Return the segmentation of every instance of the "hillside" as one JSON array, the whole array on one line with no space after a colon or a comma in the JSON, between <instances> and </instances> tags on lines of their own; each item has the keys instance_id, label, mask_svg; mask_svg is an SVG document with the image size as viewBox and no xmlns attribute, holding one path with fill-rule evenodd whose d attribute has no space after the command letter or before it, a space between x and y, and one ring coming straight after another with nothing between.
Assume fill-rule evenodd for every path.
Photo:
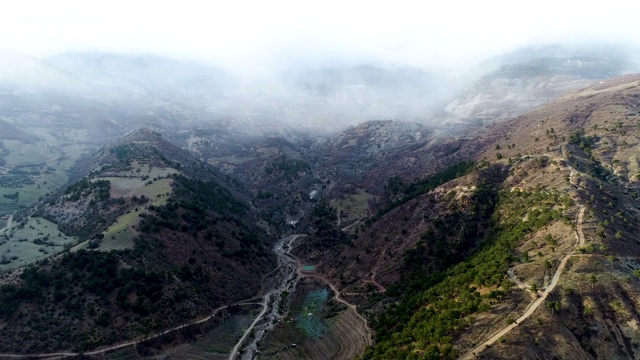
<instances>
[{"instance_id":1,"label":"hillside","mask_svg":"<svg viewBox=\"0 0 640 360\"><path fill-rule=\"evenodd\" d=\"M467 159L476 161L470 173L444 171L398 187L386 186L390 204L367 222L343 232L337 225L337 209L317 207L319 217L310 219L310 240L296 250L305 263L314 264L322 275L332 279L349 299L359 303L374 325L376 344L365 352L363 358L474 358L474 354L483 358L635 358L638 339L634 328L638 315L637 254L640 249L633 235L638 231L637 168L639 77L629 76L612 80L566 95L537 110L493 126L461 146L483 147Z\"/></svg>"},{"instance_id":2,"label":"hillside","mask_svg":"<svg viewBox=\"0 0 640 360\"><path fill-rule=\"evenodd\" d=\"M103 149L94 159L92 171L60 194L45 200L28 218L18 219L9 229L9 242L22 245L12 234L37 215L51 220L64 235L77 235L79 244L62 252L5 275L0 281L0 351L26 353L65 351L85 351L167 329L209 315L212 309L256 296L263 276L275 266L274 255L268 250L272 241L255 223L256 214L251 208L215 179L216 172L197 162L192 156L162 139L157 133L141 130L126 137L113 146ZM43 246L50 247L45 238Z\"/></svg>"},{"instance_id":3,"label":"hillside","mask_svg":"<svg viewBox=\"0 0 640 360\"><path fill-rule=\"evenodd\" d=\"M500 65L485 74L475 82L469 85L445 106L444 111L455 118L450 121L479 127L489 123L504 121L533 110L554 100L570 91L576 91L605 79L630 73L637 72L638 65L614 49L595 47L587 49L583 48L572 49L559 46L522 49L494 60Z\"/></svg>"}]
</instances>

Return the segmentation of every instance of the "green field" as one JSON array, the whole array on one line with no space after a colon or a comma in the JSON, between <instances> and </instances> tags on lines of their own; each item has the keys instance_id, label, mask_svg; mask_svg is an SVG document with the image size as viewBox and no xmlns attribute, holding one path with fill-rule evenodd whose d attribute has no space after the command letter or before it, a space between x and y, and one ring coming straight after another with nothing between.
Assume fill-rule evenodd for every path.
<instances>
[{"instance_id":1,"label":"green field","mask_svg":"<svg viewBox=\"0 0 640 360\"><path fill-rule=\"evenodd\" d=\"M149 184L138 179L111 177L102 179L111 181L112 192L117 192L123 196L131 197L135 196L140 197L143 195L152 200L148 203L144 204L128 213L121 216L103 233L104 237L100 245L99 250L105 251L126 249L130 249L134 247L133 239L139 234L135 228L139 221L139 215L144 212L149 205L160 206L165 204L172 190L171 187L172 179L161 179ZM82 243L78 248L86 248L87 243Z\"/></svg>"},{"instance_id":2,"label":"green field","mask_svg":"<svg viewBox=\"0 0 640 360\"><path fill-rule=\"evenodd\" d=\"M31 217L19 223L13 223L11 227L0 234L0 261L3 258L12 260L6 264L0 264L0 269L5 270L17 268L58 253L64 250L66 245L68 247L79 241L76 237L68 236L64 234L59 230L57 225L43 218Z\"/></svg>"},{"instance_id":3,"label":"green field","mask_svg":"<svg viewBox=\"0 0 640 360\"><path fill-rule=\"evenodd\" d=\"M323 313L323 309L327 302L329 294L328 289L324 289L316 291L312 291L308 293L302 308L296 317L297 326L306 333L307 337L312 339L320 336L327 331L327 326L321 314Z\"/></svg>"},{"instance_id":4,"label":"green field","mask_svg":"<svg viewBox=\"0 0 640 360\"><path fill-rule=\"evenodd\" d=\"M344 196L344 198L342 198L331 200L330 204L340 216L343 224L347 224L369 216L370 207L369 202L370 199L374 198L374 195L368 193L362 189L358 189L356 194Z\"/></svg>"},{"instance_id":5,"label":"green field","mask_svg":"<svg viewBox=\"0 0 640 360\"><path fill-rule=\"evenodd\" d=\"M0 170L0 216L10 214L19 209L29 207L38 201L42 196L55 191L68 182L67 171L72 168L77 158L90 150L91 146L64 144L64 151L57 140L45 131L38 132L31 128L41 137L48 140L34 143L23 143L17 140L2 140L3 145L10 153L3 157L5 164Z\"/></svg>"}]
</instances>

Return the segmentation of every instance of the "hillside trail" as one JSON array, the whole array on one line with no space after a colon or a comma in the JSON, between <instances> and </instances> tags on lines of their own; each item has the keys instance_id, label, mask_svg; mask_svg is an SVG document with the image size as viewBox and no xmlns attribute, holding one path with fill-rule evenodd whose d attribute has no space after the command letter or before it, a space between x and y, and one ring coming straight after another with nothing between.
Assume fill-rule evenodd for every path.
<instances>
[{"instance_id":1,"label":"hillside trail","mask_svg":"<svg viewBox=\"0 0 640 360\"><path fill-rule=\"evenodd\" d=\"M521 323L531 316L546 299L555 288L559 281L561 275L569 259L573 256L581 256L575 253L577 246L583 246L585 242L585 238L582 229L584 219L584 215L586 207L581 204L577 204L579 209L576 218L576 230L573 232L576 237L576 243L574 247L562 256L560 263L550 283L541 294L539 292L536 294L537 298L528 305L523 314L512 323L494 333L490 338L477 346L459 358L463 360L469 360L473 359L488 347L492 345L502 337L508 333ZM570 184L578 188L577 182L574 181L574 176L579 172L572 167L568 166L570 170ZM509 269L507 273L510 278L514 279L513 270ZM526 287L526 285L519 281L515 281L519 288Z\"/></svg>"},{"instance_id":2,"label":"hillside trail","mask_svg":"<svg viewBox=\"0 0 640 360\"><path fill-rule=\"evenodd\" d=\"M576 237L576 244L579 246L584 246L585 244L585 237L583 231L584 214L586 209L587 208L583 205L579 205L579 211L576 220L576 231L575 229L574 234Z\"/></svg>"},{"instance_id":3,"label":"hillside trail","mask_svg":"<svg viewBox=\"0 0 640 360\"><path fill-rule=\"evenodd\" d=\"M267 300L267 296L263 297L263 301L259 303L255 303L256 296L230 304L221 306L212 311L211 315L204 318L191 321L184 324L167 329L163 331L140 339L106 347L98 350L86 351L81 353L77 352L62 352L48 353L20 354L0 353L0 358L5 358L26 359L33 358L44 359L53 358L74 357L83 355L90 356L101 355L108 352L140 344L146 341L154 339L184 328L209 321L216 316L218 312L231 306L244 305L252 305L259 304L263 306L262 310L248 329L243 334L241 340L237 342L229 359L236 355L239 348L250 332L251 329L262 319L268 308L266 304ZM305 235L292 235L288 244L290 252L291 243L299 237Z\"/></svg>"},{"instance_id":4,"label":"hillside trail","mask_svg":"<svg viewBox=\"0 0 640 360\"><path fill-rule=\"evenodd\" d=\"M107 347L102 349L80 353L76 352L37 353L37 354L0 354L0 358L34 358L45 359L50 358L73 357L84 355L88 356L99 355L112 351L131 346L134 346L146 341L154 339L167 334L184 328L190 326L208 321L215 316L220 311L231 306L238 305L245 305L244 300L243 301L228 305L222 306L214 310L210 316L168 329L163 331L141 339Z\"/></svg>"},{"instance_id":5,"label":"hillside trail","mask_svg":"<svg viewBox=\"0 0 640 360\"><path fill-rule=\"evenodd\" d=\"M375 265L372 270L371 275L370 281L376 286L378 287L380 293L382 293L386 292L386 287L385 287L378 282L377 283L376 276L379 268L385 255L386 255L387 247L385 247L378 258L378 259Z\"/></svg>"}]
</instances>

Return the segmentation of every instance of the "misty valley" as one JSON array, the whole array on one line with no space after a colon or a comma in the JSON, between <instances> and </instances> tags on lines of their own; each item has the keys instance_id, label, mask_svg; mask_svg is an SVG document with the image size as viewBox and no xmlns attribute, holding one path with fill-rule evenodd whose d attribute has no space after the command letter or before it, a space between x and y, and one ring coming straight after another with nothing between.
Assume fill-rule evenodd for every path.
<instances>
[{"instance_id":1,"label":"misty valley","mask_svg":"<svg viewBox=\"0 0 640 360\"><path fill-rule=\"evenodd\" d=\"M369 63L295 68L251 79L224 68L162 57L108 53L66 53L40 58L13 51L0 52L0 359L71 358L122 359L615 359L640 358L640 75L634 52L609 47L573 48L558 46L523 49L498 56L463 71L444 71Z\"/></svg>"}]
</instances>

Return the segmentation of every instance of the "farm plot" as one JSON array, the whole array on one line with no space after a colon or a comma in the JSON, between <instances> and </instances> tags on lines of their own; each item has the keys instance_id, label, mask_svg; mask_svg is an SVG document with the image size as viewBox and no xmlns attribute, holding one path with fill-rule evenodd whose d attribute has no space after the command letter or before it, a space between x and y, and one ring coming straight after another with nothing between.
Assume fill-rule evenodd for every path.
<instances>
[{"instance_id":1,"label":"farm plot","mask_svg":"<svg viewBox=\"0 0 640 360\"><path fill-rule=\"evenodd\" d=\"M291 310L282 323L278 324L259 347L262 359L351 359L364 351L368 340L368 333L359 317L350 309L335 300L329 290L314 280L306 279L300 282L295 292L291 297Z\"/></svg>"},{"instance_id":2,"label":"farm plot","mask_svg":"<svg viewBox=\"0 0 640 360\"><path fill-rule=\"evenodd\" d=\"M366 192L364 189L357 189L356 194L345 195L341 198L331 200L330 205L335 209L339 216L341 225L347 225L364 218L368 216L370 211L370 206L369 201L375 198L375 196Z\"/></svg>"}]
</instances>

